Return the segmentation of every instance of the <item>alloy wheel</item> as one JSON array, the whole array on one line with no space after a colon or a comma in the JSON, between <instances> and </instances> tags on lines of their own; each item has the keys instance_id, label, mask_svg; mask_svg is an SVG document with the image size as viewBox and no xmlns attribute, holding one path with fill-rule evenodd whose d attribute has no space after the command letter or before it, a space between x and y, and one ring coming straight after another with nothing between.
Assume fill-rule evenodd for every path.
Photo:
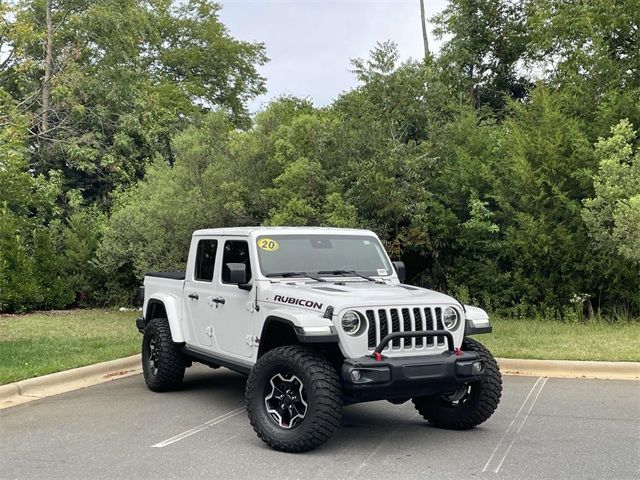
<instances>
[{"instance_id":1,"label":"alloy wheel","mask_svg":"<svg viewBox=\"0 0 640 480\"><path fill-rule=\"evenodd\" d=\"M304 386L300 379L295 375L285 375L278 373L270 379L265 391L265 396L264 401L267 412L271 420L281 428L288 429L294 428L302 423L306 415L308 406L305 397Z\"/></svg>"}]
</instances>

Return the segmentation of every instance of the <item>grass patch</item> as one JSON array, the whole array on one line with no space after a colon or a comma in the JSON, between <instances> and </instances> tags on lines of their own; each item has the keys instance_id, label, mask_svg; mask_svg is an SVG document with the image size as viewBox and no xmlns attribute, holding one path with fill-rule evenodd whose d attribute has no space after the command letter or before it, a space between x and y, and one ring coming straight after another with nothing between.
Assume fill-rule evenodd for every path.
<instances>
[{"instance_id":1,"label":"grass patch","mask_svg":"<svg viewBox=\"0 0 640 480\"><path fill-rule=\"evenodd\" d=\"M496 317L491 317L493 328L493 334L476 336L476 338L488 347L495 356L507 358L573 360L616 361L640 361L640 322L624 322L610 323L603 320L595 320L580 322L569 322L534 320L519 320Z\"/></svg>"},{"instance_id":2,"label":"grass patch","mask_svg":"<svg viewBox=\"0 0 640 480\"><path fill-rule=\"evenodd\" d=\"M122 312L110 310L73 310L58 312L45 312L22 315L0 315L0 384L10 383L16 381L140 353L141 336L134 325L138 312Z\"/></svg>"},{"instance_id":3,"label":"grass patch","mask_svg":"<svg viewBox=\"0 0 640 480\"><path fill-rule=\"evenodd\" d=\"M33 377L131 355L140 352L141 337L135 326L136 312L122 312L110 310L74 310L70 311L37 313L24 315L0 315L0 385ZM605 321L569 322L534 320L516 320L496 316L492 319L494 333L477 337L495 356L509 358L620 361L640 361L640 324L636 322L609 323Z\"/></svg>"}]
</instances>

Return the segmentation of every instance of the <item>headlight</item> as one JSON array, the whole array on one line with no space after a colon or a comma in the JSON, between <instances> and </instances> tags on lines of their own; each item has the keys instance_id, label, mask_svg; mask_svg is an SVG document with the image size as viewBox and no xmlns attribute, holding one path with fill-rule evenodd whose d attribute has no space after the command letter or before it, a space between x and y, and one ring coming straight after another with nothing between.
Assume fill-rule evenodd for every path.
<instances>
[{"instance_id":1,"label":"headlight","mask_svg":"<svg viewBox=\"0 0 640 480\"><path fill-rule=\"evenodd\" d=\"M460 321L460 317L457 311L453 308L447 307L444 312L443 317L443 322L445 329L450 330L455 330L458 326Z\"/></svg>"},{"instance_id":2,"label":"headlight","mask_svg":"<svg viewBox=\"0 0 640 480\"><path fill-rule=\"evenodd\" d=\"M349 335L355 335L360 332L362 323L362 321L359 313L355 311L348 311L343 315L341 323L342 323L342 330Z\"/></svg>"}]
</instances>

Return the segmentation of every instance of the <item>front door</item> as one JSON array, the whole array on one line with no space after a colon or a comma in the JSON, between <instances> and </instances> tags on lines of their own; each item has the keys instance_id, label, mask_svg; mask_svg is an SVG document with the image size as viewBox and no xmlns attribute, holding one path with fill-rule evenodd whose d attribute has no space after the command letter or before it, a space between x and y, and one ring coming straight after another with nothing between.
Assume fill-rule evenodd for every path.
<instances>
[{"instance_id":1,"label":"front door","mask_svg":"<svg viewBox=\"0 0 640 480\"><path fill-rule=\"evenodd\" d=\"M196 344L205 347L211 347L213 343L214 330L213 319L215 313L208 300L214 293L214 278L215 262L218 244L218 239L204 238L198 241L192 278L185 279L184 296L184 301L187 305L194 339Z\"/></svg>"},{"instance_id":2,"label":"front door","mask_svg":"<svg viewBox=\"0 0 640 480\"><path fill-rule=\"evenodd\" d=\"M251 312L250 304L255 297L255 292L240 289L236 284L229 283L229 272L225 265L229 263L245 263L247 273L247 283L251 278L251 265L249 257L249 248L247 240L233 239L224 239L221 268L216 271L216 290L215 297L220 300L216 305L213 318L215 335L221 351L231 356L242 357L251 357L253 352L252 342L254 317L255 313Z\"/></svg>"}]
</instances>

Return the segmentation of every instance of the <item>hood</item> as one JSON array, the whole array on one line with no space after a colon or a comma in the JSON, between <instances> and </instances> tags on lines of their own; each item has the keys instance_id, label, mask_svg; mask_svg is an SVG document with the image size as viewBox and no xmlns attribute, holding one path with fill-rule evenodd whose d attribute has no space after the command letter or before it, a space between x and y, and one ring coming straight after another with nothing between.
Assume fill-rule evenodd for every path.
<instances>
[{"instance_id":1,"label":"hood","mask_svg":"<svg viewBox=\"0 0 640 480\"><path fill-rule=\"evenodd\" d=\"M367 281L350 281L304 282L280 282L261 284L259 290L259 300L315 310L322 310L331 305L337 311L349 307L388 306L443 304L454 305L460 305L458 301L449 296L432 290L400 284L379 284Z\"/></svg>"}]
</instances>

